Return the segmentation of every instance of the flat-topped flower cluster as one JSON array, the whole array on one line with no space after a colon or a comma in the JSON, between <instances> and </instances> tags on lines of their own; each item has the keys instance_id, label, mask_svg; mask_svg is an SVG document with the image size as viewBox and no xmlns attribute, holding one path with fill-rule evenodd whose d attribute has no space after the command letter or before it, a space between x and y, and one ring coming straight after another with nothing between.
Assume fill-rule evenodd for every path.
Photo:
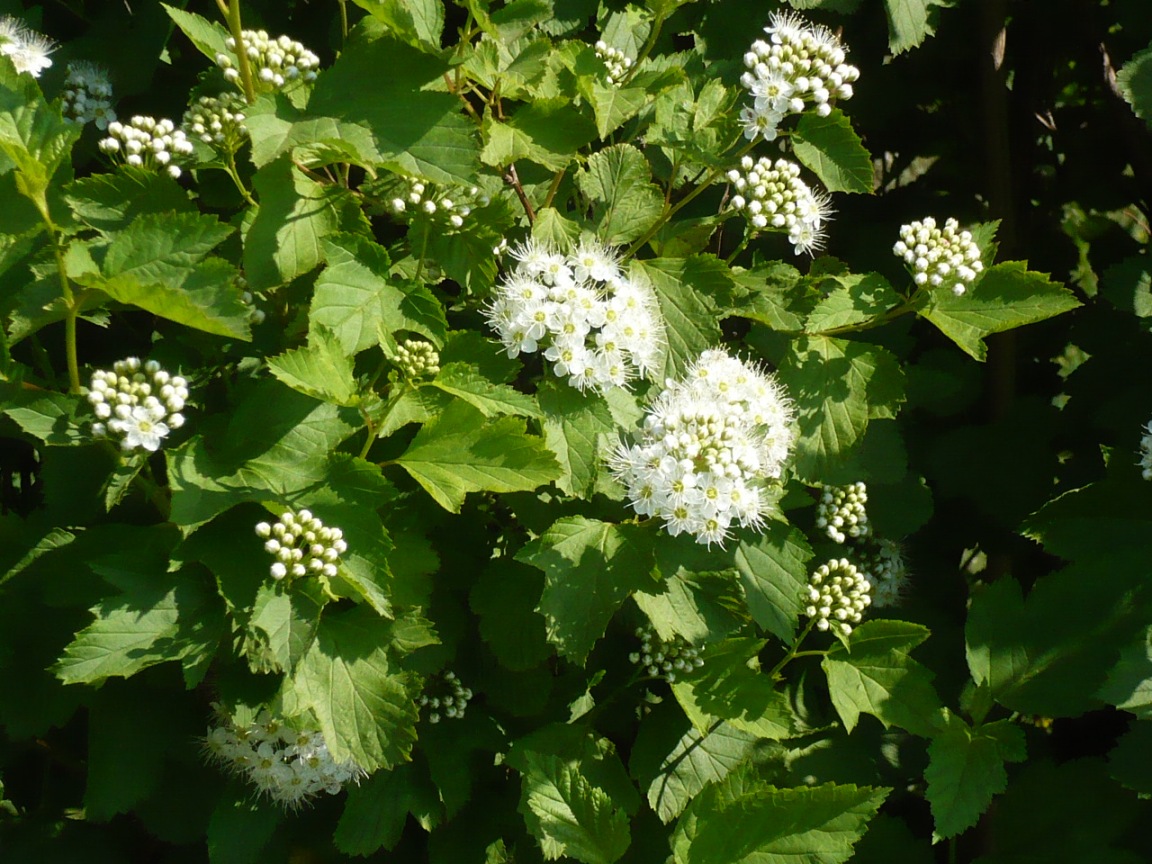
<instances>
[{"instance_id":1,"label":"flat-topped flower cluster","mask_svg":"<svg viewBox=\"0 0 1152 864\"><path fill-rule=\"evenodd\" d=\"M311 574L332 578L337 575L341 555L348 550L340 528L327 527L306 508L297 513L290 510L284 512L276 523L261 522L256 525L255 533L265 540L265 550L277 560L270 566L270 575L278 581L287 577L298 578Z\"/></svg>"},{"instance_id":2,"label":"flat-topped flower cluster","mask_svg":"<svg viewBox=\"0 0 1152 864\"><path fill-rule=\"evenodd\" d=\"M822 247L826 238L825 229L832 213L830 195L815 191L800 177L800 166L785 159L770 160L764 157L754 161L751 156L744 156L740 169L729 170L727 177L735 192L730 200L731 207L746 215L751 226L750 233L765 230L787 233L789 241L793 244L795 254L812 253Z\"/></svg>"},{"instance_id":3,"label":"flat-topped flower cluster","mask_svg":"<svg viewBox=\"0 0 1152 864\"><path fill-rule=\"evenodd\" d=\"M178 163L188 159L195 150L183 131L167 118L156 119L148 116L138 115L132 117L129 123L113 122L107 125L108 136L100 141L98 145L101 150L119 161L132 166L164 170L174 178L180 178L182 171Z\"/></svg>"},{"instance_id":4,"label":"flat-topped flower cluster","mask_svg":"<svg viewBox=\"0 0 1152 864\"><path fill-rule=\"evenodd\" d=\"M711 349L701 354L682 381L671 381L649 408L635 444L620 443L609 461L610 470L625 485L631 505L639 515L659 517L670 534L690 533L700 544L724 543L731 535L732 524L759 530L769 507L764 492L768 480L779 478L793 441L791 402L774 378L753 364L732 356L722 349Z\"/></svg>"},{"instance_id":5,"label":"flat-topped flower cluster","mask_svg":"<svg viewBox=\"0 0 1152 864\"><path fill-rule=\"evenodd\" d=\"M850 634L854 625L861 622L864 610L871 604L871 584L863 573L846 558L832 559L818 568L810 576L805 595L806 604L805 612L813 621L817 630L826 631L834 627L845 635Z\"/></svg>"},{"instance_id":6,"label":"flat-topped flower cluster","mask_svg":"<svg viewBox=\"0 0 1152 864\"><path fill-rule=\"evenodd\" d=\"M915 285L935 287L948 284L954 295L961 297L982 270L981 251L969 231L960 231L957 219L948 218L942 228L938 227L935 218L927 217L900 227L900 240L893 246L893 253L902 259L912 274Z\"/></svg>"},{"instance_id":7,"label":"flat-topped flower cluster","mask_svg":"<svg viewBox=\"0 0 1152 864\"><path fill-rule=\"evenodd\" d=\"M770 40L756 40L743 58L748 71L742 75L741 82L754 98L753 104L744 108L740 115L749 141L761 137L769 142L777 137L779 124L788 115L802 113L810 107L821 117L830 114L833 100L852 98L852 85L859 77L859 69L845 62L846 52L838 37L824 26L813 24L790 12L772 13L769 26L764 29Z\"/></svg>"},{"instance_id":8,"label":"flat-topped flower cluster","mask_svg":"<svg viewBox=\"0 0 1152 864\"><path fill-rule=\"evenodd\" d=\"M278 90L297 80L312 81L316 79L316 71L319 66L319 57L299 42L285 35L273 37L263 30L244 30L241 35L246 56L251 65L253 84L259 92L268 92ZM215 60L227 80L239 85L241 76L238 66L235 38L229 37L225 43L230 53L217 53Z\"/></svg>"},{"instance_id":9,"label":"flat-topped flower cluster","mask_svg":"<svg viewBox=\"0 0 1152 864\"><path fill-rule=\"evenodd\" d=\"M111 123L118 119L112 107L113 90L108 72L99 65L85 61L74 61L68 65L61 97L61 112L64 117L82 125L92 122L102 131Z\"/></svg>"},{"instance_id":10,"label":"flat-topped flower cluster","mask_svg":"<svg viewBox=\"0 0 1152 864\"><path fill-rule=\"evenodd\" d=\"M368 774L352 761L336 762L331 755L322 733L315 730L297 730L277 720L268 711L262 711L252 723L240 726L228 718L221 718L218 724L209 729L205 742L205 750L210 760L250 783L273 801L288 808L296 808L322 793L336 794L351 782L357 782Z\"/></svg>"},{"instance_id":11,"label":"flat-topped flower cluster","mask_svg":"<svg viewBox=\"0 0 1152 864\"><path fill-rule=\"evenodd\" d=\"M486 311L487 319L499 335L509 357L541 351L555 374L579 389L605 390L623 386L638 376L649 376L660 362L664 339L664 326L655 294L645 282L624 272L611 248L595 240L583 240L574 250L563 252L531 238L511 252L517 264L494 289L494 297Z\"/></svg>"},{"instance_id":12,"label":"flat-topped flower cluster","mask_svg":"<svg viewBox=\"0 0 1152 864\"><path fill-rule=\"evenodd\" d=\"M164 437L184 424L183 410L189 394L184 377L170 375L154 359L143 363L136 357L130 357L114 363L112 370L97 370L92 375L86 397L98 419L92 426L93 436L116 438L123 450L130 451L139 448L152 452L159 448Z\"/></svg>"}]
</instances>

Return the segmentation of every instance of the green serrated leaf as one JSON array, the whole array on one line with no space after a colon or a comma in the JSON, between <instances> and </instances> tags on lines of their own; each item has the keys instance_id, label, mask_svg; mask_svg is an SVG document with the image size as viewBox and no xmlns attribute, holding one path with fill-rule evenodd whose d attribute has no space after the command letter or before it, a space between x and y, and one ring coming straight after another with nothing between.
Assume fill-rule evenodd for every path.
<instances>
[{"instance_id":1,"label":"green serrated leaf","mask_svg":"<svg viewBox=\"0 0 1152 864\"><path fill-rule=\"evenodd\" d=\"M1152 124L1152 45L1131 57L1120 69L1116 76L1116 85L1122 95L1132 108L1135 114L1147 123Z\"/></svg>"},{"instance_id":2,"label":"green serrated leaf","mask_svg":"<svg viewBox=\"0 0 1152 864\"><path fill-rule=\"evenodd\" d=\"M423 50L438 51L445 18L444 5L438 0L354 0L356 4L367 11L378 21L385 25L394 34L408 44Z\"/></svg>"},{"instance_id":3,"label":"green serrated leaf","mask_svg":"<svg viewBox=\"0 0 1152 864\"><path fill-rule=\"evenodd\" d=\"M372 134L380 160L390 167L437 182L471 184L476 173L478 145L473 124L464 116L458 96L443 92L443 76L452 69L441 56L433 56L392 38L382 24L367 19L355 28L338 59L318 80L307 108L312 115L330 117L365 128ZM362 87L364 81L374 81L372 88Z\"/></svg>"},{"instance_id":4,"label":"green serrated leaf","mask_svg":"<svg viewBox=\"0 0 1152 864\"><path fill-rule=\"evenodd\" d=\"M462 401L454 401L436 419L422 428L406 451L394 461L406 470L443 508L458 513L468 492L483 491L506 492L530 490L559 478L560 471L553 455L546 448L542 439L526 434L524 421L509 416L488 422L479 411Z\"/></svg>"},{"instance_id":5,"label":"green serrated leaf","mask_svg":"<svg viewBox=\"0 0 1152 864\"><path fill-rule=\"evenodd\" d=\"M265 361L274 376L293 389L317 399L348 407L358 402L358 389L354 378L353 359L339 342L334 333L326 327L318 326L309 332L309 344L305 347L290 350Z\"/></svg>"},{"instance_id":6,"label":"green serrated leaf","mask_svg":"<svg viewBox=\"0 0 1152 864\"><path fill-rule=\"evenodd\" d=\"M617 144L593 154L576 177L577 186L594 204L594 218L599 236L609 244L624 245L642 236L660 217L664 210L663 196L651 181L651 170L644 155L631 144Z\"/></svg>"},{"instance_id":7,"label":"green serrated leaf","mask_svg":"<svg viewBox=\"0 0 1152 864\"><path fill-rule=\"evenodd\" d=\"M114 173L93 175L73 181L66 188L65 199L77 219L102 232L110 232L130 226L139 216L150 214L175 213L193 213L195 206L179 183L167 174L129 166L123 166Z\"/></svg>"},{"instance_id":8,"label":"green serrated leaf","mask_svg":"<svg viewBox=\"0 0 1152 864\"><path fill-rule=\"evenodd\" d=\"M544 415L533 399L508 385L494 382L485 377L475 365L456 362L443 365L437 375L428 385L461 399L480 411L486 417L509 415L540 418Z\"/></svg>"},{"instance_id":9,"label":"green serrated leaf","mask_svg":"<svg viewBox=\"0 0 1152 864\"><path fill-rule=\"evenodd\" d=\"M928 747L929 764L925 771L926 793L935 822L935 835L940 838L953 837L975 824L995 796L1007 788L1006 761L1020 761L1024 759L1025 743L1024 732L1010 721L1004 720L973 728L957 718L951 718L947 728L935 736Z\"/></svg>"},{"instance_id":10,"label":"green serrated leaf","mask_svg":"<svg viewBox=\"0 0 1152 864\"><path fill-rule=\"evenodd\" d=\"M94 415L89 414L86 401L82 397L41 390L25 389L6 382L0 382L0 412L10 417L24 432L50 445L80 445L91 441L91 434L84 427L94 419Z\"/></svg>"},{"instance_id":11,"label":"green serrated leaf","mask_svg":"<svg viewBox=\"0 0 1152 864\"><path fill-rule=\"evenodd\" d=\"M735 561L746 596L749 611L756 623L789 644L795 636L799 616L804 606L803 593L808 581L807 562L813 554L802 533L785 523L772 521L766 524L764 535L754 540L742 540L735 551Z\"/></svg>"},{"instance_id":12,"label":"green serrated leaf","mask_svg":"<svg viewBox=\"0 0 1152 864\"><path fill-rule=\"evenodd\" d=\"M958 298L949 291L936 291L930 305L920 313L976 360L984 360L988 351L982 340L989 335L1045 320L1076 308L1082 305L1069 290L1057 283L1051 282L1045 274L1027 271L1025 262L1005 262L988 269L968 292Z\"/></svg>"},{"instance_id":13,"label":"green serrated leaf","mask_svg":"<svg viewBox=\"0 0 1152 864\"><path fill-rule=\"evenodd\" d=\"M210 21L198 14L161 3L170 18L204 56L214 63L218 54L233 54L227 46L229 34L226 28L214 21Z\"/></svg>"},{"instance_id":14,"label":"green serrated leaf","mask_svg":"<svg viewBox=\"0 0 1152 864\"><path fill-rule=\"evenodd\" d=\"M1124 786L1143 795L1152 794L1152 724L1145 719L1131 724L1128 730L1119 740L1109 754L1109 766L1111 777Z\"/></svg>"},{"instance_id":15,"label":"green serrated leaf","mask_svg":"<svg viewBox=\"0 0 1152 864\"><path fill-rule=\"evenodd\" d=\"M503 666L515 671L524 671L538 665L554 653L547 640L544 618L535 611L544 585L543 578L538 570L508 559L496 559L479 576L469 595L470 606L479 618L479 633Z\"/></svg>"},{"instance_id":16,"label":"green serrated leaf","mask_svg":"<svg viewBox=\"0 0 1152 864\"><path fill-rule=\"evenodd\" d=\"M409 813L420 813L436 807L435 790L428 787L428 780L419 781L413 765L403 765L388 771L380 771L350 791L333 838L336 848L347 855L368 856L380 849L392 850L399 841Z\"/></svg>"},{"instance_id":17,"label":"green serrated leaf","mask_svg":"<svg viewBox=\"0 0 1152 864\"><path fill-rule=\"evenodd\" d=\"M323 605L306 590L290 590L281 582L264 581L258 588L251 613L250 626L262 632L266 638L269 654L279 670L291 673L310 645L316 631Z\"/></svg>"},{"instance_id":18,"label":"green serrated leaf","mask_svg":"<svg viewBox=\"0 0 1152 864\"><path fill-rule=\"evenodd\" d=\"M854 130L848 117L839 109L834 109L826 118L809 111L803 114L791 137L796 158L815 173L829 192L871 193L873 182L871 156Z\"/></svg>"},{"instance_id":19,"label":"green serrated leaf","mask_svg":"<svg viewBox=\"0 0 1152 864\"><path fill-rule=\"evenodd\" d=\"M563 472L555 485L568 494L585 498L593 487L601 464L601 438L615 441L617 429L608 406L602 397L594 393L583 393L549 376L538 388L537 397L544 415L543 430L547 446L556 456Z\"/></svg>"},{"instance_id":20,"label":"green serrated leaf","mask_svg":"<svg viewBox=\"0 0 1152 864\"><path fill-rule=\"evenodd\" d=\"M1129 711L1142 720L1152 720L1152 628L1148 628L1121 650L1119 659L1110 671L1106 680L1098 692L1098 697L1122 710Z\"/></svg>"},{"instance_id":21,"label":"green serrated leaf","mask_svg":"<svg viewBox=\"0 0 1152 864\"><path fill-rule=\"evenodd\" d=\"M867 621L852 631L845 647L841 644L835 646L821 662L828 679L831 699L847 731L851 732L858 722L860 713L868 713L878 718L885 726L896 725L918 735L929 736L934 733L942 705L932 684L933 675L928 669L910 657L909 651L929 636L927 628L905 622L878 619Z\"/></svg>"},{"instance_id":22,"label":"green serrated leaf","mask_svg":"<svg viewBox=\"0 0 1152 864\"><path fill-rule=\"evenodd\" d=\"M56 674L65 684L82 683L94 684L113 677L129 677L144 669L162 662L178 660L191 664L214 652L218 641L224 634L225 625L222 605L214 592L206 588L198 575L180 572L160 581L139 582L130 590L105 600L92 610L96 619L77 634L54 668Z\"/></svg>"},{"instance_id":23,"label":"green serrated leaf","mask_svg":"<svg viewBox=\"0 0 1152 864\"><path fill-rule=\"evenodd\" d=\"M310 710L315 716L335 761L351 759L367 771L391 768L407 760L416 736L414 728L418 715L406 675L394 669L388 657L389 624L367 609L361 608L324 615L315 639L286 683L285 704L294 714Z\"/></svg>"},{"instance_id":24,"label":"green serrated leaf","mask_svg":"<svg viewBox=\"0 0 1152 864\"><path fill-rule=\"evenodd\" d=\"M579 112L567 98L558 98L549 100L538 100L520 109L504 123L490 116L486 117L481 131L485 142L480 154L481 161L486 165L502 168L522 159L534 162L552 171L561 171L575 159L577 150L596 138L596 127L594 122Z\"/></svg>"},{"instance_id":25,"label":"green serrated leaf","mask_svg":"<svg viewBox=\"0 0 1152 864\"><path fill-rule=\"evenodd\" d=\"M671 842L675 864L794 864L799 860L816 864L840 864L851 858L853 847L887 795L889 789L828 784L809 788L776 788L759 779L754 768L740 768L718 784L709 786L689 805L677 823Z\"/></svg>"},{"instance_id":26,"label":"green serrated leaf","mask_svg":"<svg viewBox=\"0 0 1152 864\"><path fill-rule=\"evenodd\" d=\"M727 266L714 256L698 255L685 259L656 259L633 262L633 267L646 278L656 294L665 323L667 344L663 367L653 376L658 380L680 377L701 352L720 343L721 339L718 310L726 306L732 283Z\"/></svg>"},{"instance_id":27,"label":"green serrated leaf","mask_svg":"<svg viewBox=\"0 0 1152 864\"><path fill-rule=\"evenodd\" d=\"M524 547L516 558L545 572L545 588L538 608L547 620L548 637L561 654L581 663L603 633L610 619L631 592L651 584L652 552L649 533L633 526L620 526L579 517L560 519L542 536Z\"/></svg>"},{"instance_id":28,"label":"green serrated leaf","mask_svg":"<svg viewBox=\"0 0 1152 864\"><path fill-rule=\"evenodd\" d=\"M945 0L885 0L889 27L889 48L895 54L917 47L929 36L935 35L930 18L930 7L935 6L947 5Z\"/></svg>"},{"instance_id":29,"label":"green serrated leaf","mask_svg":"<svg viewBox=\"0 0 1152 864\"><path fill-rule=\"evenodd\" d=\"M426 336L437 346L442 345L447 329L443 308L433 295L422 285L393 281L389 275L391 263L385 250L370 240L352 234L337 234L322 240L322 252L328 264L317 279L309 316L311 326L322 325L331 329L346 352L355 354L378 343L380 327L387 331L408 330Z\"/></svg>"},{"instance_id":30,"label":"green serrated leaf","mask_svg":"<svg viewBox=\"0 0 1152 864\"><path fill-rule=\"evenodd\" d=\"M821 333L838 328L858 325L878 317L899 304L900 298L887 280L878 274L850 274L834 280L840 284L820 300L809 314L804 326L807 333Z\"/></svg>"}]
</instances>

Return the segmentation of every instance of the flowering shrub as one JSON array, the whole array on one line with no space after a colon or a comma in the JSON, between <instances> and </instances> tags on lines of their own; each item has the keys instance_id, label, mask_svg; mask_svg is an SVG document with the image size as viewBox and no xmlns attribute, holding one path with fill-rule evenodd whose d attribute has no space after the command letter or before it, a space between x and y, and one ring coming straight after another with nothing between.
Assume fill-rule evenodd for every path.
<instances>
[{"instance_id":1,"label":"flowering shrub","mask_svg":"<svg viewBox=\"0 0 1152 864\"><path fill-rule=\"evenodd\" d=\"M1152 19L1127 2L990 3L684 0L340 0L336 3L221 0L216 3L7 4L0 26L0 859L7 861L309 861L790 863L1148 861L1151 691L1152 397L1139 371L1152 345L1147 205Z\"/></svg>"}]
</instances>

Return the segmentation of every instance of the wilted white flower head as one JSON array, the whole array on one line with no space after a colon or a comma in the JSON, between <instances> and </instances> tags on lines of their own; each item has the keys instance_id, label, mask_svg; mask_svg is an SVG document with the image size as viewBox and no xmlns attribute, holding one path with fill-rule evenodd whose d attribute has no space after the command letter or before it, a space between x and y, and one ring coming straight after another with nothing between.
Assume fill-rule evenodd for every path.
<instances>
[{"instance_id":1,"label":"wilted white flower head","mask_svg":"<svg viewBox=\"0 0 1152 864\"><path fill-rule=\"evenodd\" d=\"M466 709L473 696L473 692L462 684L454 672L446 671L442 675L431 678L426 682L424 691L417 699L417 705L424 710L426 718L431 724L437 724L443 719L462 719L465 715Z\"/></svg>"},{"instance_id":2,"label":"wilted white flower head","mask_svg":"<svg viewBox=\"0 0 1152 864\"><path fill-rule=\"evenodd\" d=\"M852 85L859 77L859 69L845 62L846 51L839 38L824 26L810 23L795 13L785 11L772 14L769 27L764 28L770 39L755 41L743 59L747 69L740 81L753 97L753 104L745 107L740 115L749 141L760 137L770 141L777 137L779 124L788 115L801 113L810 108L822 117L830 114L834 100L852 98Z\"/></svg>"},{"instance_id":3,"label":"wilted white flower head","mask_svg":"<svg viewBox=\"0 0 1152 864\"><path fill-rule=\"evenodd\" d=\"M150 116L132 116L130 123L110 122L107 128L109 135L98 143L99 148L117 161L130 165L165 171L175 179L181 176L180 163L186 161L193 152L193 145L171 120L165 118L157 120Z\"/></svg>"},{"instance_id":4,"label":"wilted white flower head","mask_svg":"<svg viewBox=\"0 0 1152 864\"><path fill-rule=\"evenodd\" d=\"M668 381L666 389L652 402L634 444L619 443L609 462L610 471L625 485L632 508L640 515L659 517L670 534L691 533L700 544L725 543L733 523L758 530L770 506L764 494L768 481L779 478L793 441L791 403L773 377L753 364L731 356L724 349L710 349L701 355L681 381Z\"/></svg>"},{"instance_id":5,"label":"wilted white flower head","mask_svg":"<svg viewBox=\"0 0 1152 864\"><path fill-rule=\"evenodd\" d=\"M1140 466L1142 470L1142 477L1146 480L1152 480L1152 420L1142 428L1143 433L1140 445Z\"/></svg>"},{"instance_id":6,"label":"wilted white flower head","mask_svg":"<svg viewBox=\"0 0 1152 864\"><path fill-rule=\"evenodd\" d=\"M408 339L400 343L397 347L395 361L397 367L405 379L413 380L426 377L433 377L440 371L439 362L439 354L431 343L421 340Z\"/></svg>"},{"instance_id":7,"label":"wilted white flower head","mask_svg":"<svg viewBox=\"0 0 1152 864\"><path fill-rule=\"evenodd\" d=\"M68 65L64 88L61 94L63 117L83 125L92 122L101 130L107 129L108 124L116 120L116 115L112 108L112 87L108 72L101 66L85 61L74 61Z\"/></svg>"},{"instance_id":8,"label":"wilted white flower head","mask_svg":"<svg viewBox=\"0 0 1152 864\"><path fill-rule=\"evenodd\" d=\"M188 394L187 383L183 377L170 375L155 361L142 362L135 356L114 363L112 370L98 370L93 373L86 396L98 419L91 428L96 437L117 438L123 450L129 451L139 448L149 451L157 451L164 437L184 424L183 411Z\"/></svg>"},{"instance_id":9,"label":"wilted white flower head","mask_svg":"<svg viewBox=\"0 0 1152 864\"><path fill-rule=\"evenodd\" d=\"M28 28L20 21L10 16L0 16L0 54L9 58L18 73L26 73L36 78L46 69L53 65L49 55L57 47L54 41Z\"/></svg>"},{"instance_id":10,"label":"wilted white flower head","mask_svg":"<svg viewBox=\"0 0 1152 864\"><path fill-rule=\"evenodd\" d=\"M823 631L835 626L845 635L851 634L852 626L862 621L863 612L871 603L870 584L867 578L846 558L831 560L814 571L805 590L805 614L815 622L816 629Z\"/></svg>"},{"instance_id":11,"label":"wilted white flower head","mask_svg":"<svg viewBox=\"0 0 1152 864\"><path fill-rule=\"evenodd\" d=\"M265 540L264 548L275 560L269 569L273 579L298 578L311 574L332 578L337 575L341 557L348 548L340 528L327 527L306 508L297 512L286 510L276 523L261 522L256 525L254 533Z\"/></svg>"},{"instance_id":12,"label":"wilted white flower head","mask_svg":"<svg viewBox=\"0 0 1152 864\"><path fill-rule=\"evenodd\" d=\"M866 537L872 533L865 506L868 500L866 486L862 481L844 486L823 486L817 507L816 526L824 530L831 539L838 543L845 543L849 538L858 539Z\"/></svg>"},{"instance_id":13,"label":"wilted white flower head","mask_svg":"<svg viewBox=\"0 0 1152 864\"><path fill-rule=\"evenodd\" d=\"M249 133L244 125L246 105L237 93L227 92L216 96L202 96L187 109L182 119L182 129L187 137L197 139L223 152L234 153L242 146Z\"/></svg>"},{"instance_id":14,"label":"wilted white flower head","mask_svg":"<svg viewBox=\"0 0 1152 864\"><path fill-rule=\"evenodd\" d=\"M772 160L762 157L757 160L745 155L739 169L731 169L726 176L734 190L730 202L732 209L744 213L750 224L750 233L761 231L775 231L787 234L796 254L811 254L822 247L826 236L825 229L832 213L830 196L826 193L813 191L800 177L800 166L785 159Z\"/></svg>"},{"instance_id":15,"label":"wilted white flower head","mask_svg":"<svg viewBox=\"0 0 1152 864\"><path fill-rule=\"evenodd\" d=\"M272 37L265 31L242 30L243 47L249 61L254 86L258 92L269 92L281 89L297 80L309 82L315 80L320 59L301 43L286 36ZM227 80L240 85L240 75L236 53L236 42L232 36L225 41L230 53L218 53L215 59Z\"/></svg>"},{"instance_id":16,"label":"wilted white flower head","mask_svg":"<svg viewBox=\"0 0 1152 864\"><path fill-rule=\"evenodd\" d=\"M331 755L321 731L299 730L277 720L266 710L261 712L253 723L242 726L222 714L209 729L203 746L209 760L250 783L273 801L287 808L295 809L322 793L336 794L351 782L357 783L368 773L352 761L336 762Z\"/></svg>"},{"instance_id":17,"label":"wilted white flower head","mask_svg":"<svg viewBox=\"0 0 1152 864\"><path fill-rule=\"evenodd\" d=\"M623 52L609 45L603 40L598 40L593 47L597 57L604 61L607 68L607 80L609 84L618 85L622 82L635 62Z\"/></svg>"},{"instance_id":18,"label":"wilted white flower head","mask_svg":"<svg viewBox=\"0 0 1152 864\"><path fill-rule=\"evenodd\" d=\"M651 624L636 629L635 634L641 641L640 651L629 654L629 661L643 668L650 677L664 679L670 683L674 683L678 677L704 665L698 649L682 637L676 636L667 641L660 640Z\"/></svg>"},{"instance_id":19,"label":"wilted white flower head","mask_svg":"<svg viewBox=\"0 0 1152 864\"><path fill-rule=\"evenodd\" d=\"M478 187L445 187L413 178L402 178L398 187L392 190L392 197L388 201L388 209L399 221L410 222L419 218L428 219L441 225L450 230L461 228L472 211L490 204L490 198Z\"/></svg>"},{"instance_id":20,"label":"wilted white flower head","mask_svg":"<svg viewBox=\"0 0 1152 864\"><path fill-rule=\"evenodd\" d=\"M858 555L857 565L858 569L868 581L871 588L871 605L877 608L893 607L899 604L906 594L909 583L908 569L899 545L893 541L867 538Z\"/></svg>"},{"instance_id":21,"label":"wilted white flower head","mask_svg":"<svg viewBox=\"0 0 1152 864\"><path fill-rule=\"evenodd\" d=\"M933 287L948 285L956 296L961 296L982 270L981 252L969 231L958 231L959 226L955 218L947 218L943 229L938 228L935 219L927 217L900 227L900 240L893 246L893 253L904 261L918 286L929 285Z\"/></svg>"},{"instance_id":22,"label":"wilted white flower head","mask_svg":"<svg viewBox=\"0 0 1152 864\"><path fill-rule=\"evenodd\" d=\"M660 361L664 339L664 325L654 293L647 283L624 273L613 250L596 240L585 240L566 253L531 238L512 251L517 266L496 286L485 316L499 335L509 357L542 351L556 375L582 390L589 388L601 391L628 384L637 375L651 375Z\"/></svg>"}]
</instances>

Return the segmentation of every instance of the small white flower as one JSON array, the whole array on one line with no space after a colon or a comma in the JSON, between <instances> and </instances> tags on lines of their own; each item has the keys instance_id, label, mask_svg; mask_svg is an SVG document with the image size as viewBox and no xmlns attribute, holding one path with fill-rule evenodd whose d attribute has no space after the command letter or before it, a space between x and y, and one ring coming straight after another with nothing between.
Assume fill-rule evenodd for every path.
<instances>
[{"instance_id":1,"label":"small white flower","mask_svg":"<svg viewBox=\"0 0 1152 864\"><path fill-rule=\"evenodd\" d=\"M9 58L18 73L26 73L37 79L43 71L51 66L52 62L49 56L56 46L54 41L28 28L21 22L9 16L0 16L0 54Z\"/></svg>"},{"instance_id":2,"label":"small white flower","mask_svg":"<svg viewBox=\"0 0 1152 864\"><path fill-rule=\"evenodd\" d=\"M86 397L99 421L108 421L94 424L94 436L105 437L110 433L119 438L122 449L129 451L141 448L153 453L161 446L163 438L184 424L184 417L178 413L184 406L184 400L164 397L159 381L170 377L153 360L143 366L138 358L130 357L115 363L112 370L97 370L92 376ZM156 397L153 392L161 392L161 398Z\"/></svg>"},{"instance_id":3,"label":"small white flower","mask_svg":"<svg viewBox=\"0 0 1152 864\"><path fill-rule=\"evenodd\" d=\"M816 629L824 631L836 626L844 635L850 634L853 626L862 620L863 612L871 603L871 586L867 578L846 558L832 560L822 565L811 575L804 596L804 613L814 620Z\"/></svg>"},{"instance_id":4,"label":"small white flower","mask_svg":"<svg viewBox=\"0 0 1152 864\"><path fill-rule=\"evenodd\" d=\"M899 604L907 592L909 581L908 569L899 545L889 540L879 540L869 537L864 539L856 564L871 586L872 605L878 608L892 607Z\"/></svg>"},{"instance_id":5,"label":"small white flower","mask_svg":"<svg viewBox=\"0 0 1152 864\"><path fill-rule=\"evenodd\" d=\"M826 223L832 218L831 200L827 193L815 191L801 179L799 166L785 159L770 160L764 157L754 161L750 156L742 160L740 170L732 169L725 177L741 194L733 195L729 202L730 209L748 214L751 232L769 229L787 234L796 254L812 254L824 245Z\"/></svg>"},{"instance_id":6,"label":"small white flower","mask_svg":"<svg viewBox=\"0 0 1152 864\"><path fill-rule=\"evenodd\" d=\"M865 507L867 500L866 486L862 481L844 486L824 486L817 506L816 526L822 529L834 541L842 544L851 539L860 539L870 536L871 530Z\"/></svg>"},{"instance_id":7,"label":"small white flower","mask_svg":"<svg viewBox=\"0 0 1152 864\"><path fill-rule=\"evenodd\" d=\"M177 129L172 121L166 118L158 120L149 116L137 115L128 123L110 122L107 127L109 135L98 143L99 148L117 160L122 158L126 164L164 171L173 177L181 176L181 169L177 162L184 161L193 151L191 143L187 141L183 130Z\"/></svg>"},{"instance_id":8,"label":"small white flower","mask_svg":"<svg viewBox=\"0 0 1152 864\"><path fill-rule=\"evenodd\" d=\"M263 549L275 559L270 568L270 573L274 580L282 580L290 575L295 579L311 573L318 573L329 578L336 577L340 557L347 549L347 544L343 541L340 529L327 527L310 511L305 509L295 513L290 510L285 511L276 523L260 522L254 528L255 535L265 540Z\"/></svg>"},{"instance_id":9,"label":"small white flower","mask_svg":"<svg viewBox=\"0 0 1152 864\"><path fill-rule=\"evenodd\" d=\"M243 30L242 35L245 51L251 65L254 81L259 91L266 92L282 89L287 82L301 78L307 81L314 80L320 59L302 44L286 36L272 37L264 30ZM226 79L239 84L235 40L230 37L225 41L230 53L218 53L215 62L223 70Z\"/></svg>"},{"instance_id":10,"label":"small white flower","mask_svg":"<svg viewBox=\"0 0 1152 864\"><path fill-rule=\"evenodd\" d=\"M634 60L626 55L622 51L610 46L603 40L598 40L594 45L594 51L597 57L604 61L607 68L606 80L610 84L618 86L623 81L634 64Z\"/></svg>"},{"instance_id":11,"label":"small white flower","mask_svg":"<svg viewBox=\"0 0 1152 864\"><path fill-rule=\"evenodd\" d=\"M117 118L112 108L112 89L109 74L102 66L84 61L74 61L68 65L67 72L61 97L61 110L64 117L80 124L94 123L99 129L105 129Z\"/></svg>"},{"instance_id":12,"label":"small white flower","mask_svg":"<svg viewBox=\"0 0 1152 864\"><path fill-rule=\"evenodd\" d=\"M234 153L240 149L249 133L244 125L246 103L237 93L227 92L214 97L202 96L187 109L182 120L184 135L189 138L197 138L215 149L225 153Z\"/></svg>"}]
</instances>

